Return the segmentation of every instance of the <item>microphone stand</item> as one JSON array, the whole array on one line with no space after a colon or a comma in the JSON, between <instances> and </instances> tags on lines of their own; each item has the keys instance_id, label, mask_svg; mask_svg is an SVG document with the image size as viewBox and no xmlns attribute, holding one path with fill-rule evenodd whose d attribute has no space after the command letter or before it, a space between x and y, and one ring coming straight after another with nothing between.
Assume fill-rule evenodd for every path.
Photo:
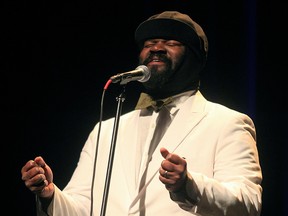
<instances>
[{"instance_id":1,"label":"microphone stand","mask_svg":"<svg viewBox=\"0 0 288 216\"><path fill-rule=\"evenodd\" d=\"M116 99L118 101L116 115L113 129L111 145L110 150L108 163L106 177L104 190L102 202L101 211L100 215L103 216L105 216L107 204L107 201L109 190L111 176L113 164L114 155L117 137L119 122L122 110L123 103L125 100L125 84L122 92L120 94Z\"/></svg>"}]
</instances>

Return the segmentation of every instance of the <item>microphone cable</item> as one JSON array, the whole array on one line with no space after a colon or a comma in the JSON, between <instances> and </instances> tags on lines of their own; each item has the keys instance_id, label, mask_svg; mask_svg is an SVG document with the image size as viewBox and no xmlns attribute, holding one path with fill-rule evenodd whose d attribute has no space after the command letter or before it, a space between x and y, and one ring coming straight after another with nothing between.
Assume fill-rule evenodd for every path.
<instances>
[{"instance_id":1,"label":"microphone cable","mask_svg":"<svg viewBox=\"0 0 288 216\"><path fill-rule=\"evenodd\" d=\"M94 189L94 185L96 170L96 166L98 154L98 150L100 137L101 128L103 117L104 98L107 89L108 89L109 84L110 85L112 81L110 78L106 83L103 90L101 98L100 109L100 113L98 125L98 131L96 145L94 161L93 168L92 178L91 187L91 194L90 211L90 216L93 216L93 204L94 198L93 193Z\"/></svg>"}]
</instances>

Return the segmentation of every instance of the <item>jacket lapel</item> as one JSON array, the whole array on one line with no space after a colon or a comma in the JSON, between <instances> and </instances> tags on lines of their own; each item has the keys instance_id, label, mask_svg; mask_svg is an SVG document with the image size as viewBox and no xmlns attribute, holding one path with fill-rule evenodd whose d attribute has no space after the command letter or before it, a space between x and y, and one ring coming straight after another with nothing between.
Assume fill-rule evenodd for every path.
<instances>
[{"instance_id":1,"label":"jacket lapel","mask_svg":"<svg viewBox=\"0 0 288 216\"><path fill-rule=\"evenodd\" d=\"M146 182L143 188L140 192L135 198L130 207L133 208L134 205L145 192L146 188L147 188L154 177L158 177L158 171L161 163L163 159L160 153L160 148L163 147L167 148L171 152L175 152L189 134L206 115L208 113L205 110L206 100L199 91L196 94L187 99L181 107L162 139L155 150L149 165L149 171L147 174Z\"/></svg>"},{"instance_id":2,"label":"jacket lapel","mask_svg":"<svg viewBox=\"0 0 288 216\"><path fill-rule=\"evenodd\" d=\"M163 159L160 153L160 148L163 147L167 148L171 153L175 152L180 145L184 142L186 138L200 121L205 117L207 113L205 109L206 100L199 91L195 95L190 97L182 106L175 117L170 126L164 135L162 139L155 150L154 155L151 162L150 161L151 172L149 172L147 178L147 182L149 182L151 177L152 179L155 175L155 172L157 172Z\"/></svg>"}]
</instances>

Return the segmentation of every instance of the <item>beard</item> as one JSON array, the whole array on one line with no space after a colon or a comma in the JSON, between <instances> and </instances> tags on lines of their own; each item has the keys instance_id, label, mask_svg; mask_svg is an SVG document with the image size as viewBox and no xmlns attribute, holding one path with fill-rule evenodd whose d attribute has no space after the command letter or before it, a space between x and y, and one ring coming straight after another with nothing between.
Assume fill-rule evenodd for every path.
<instances>
[{"instance_id":1,"label":"beard","mask_svg":"<svg viewBox=\"0 0 288 216\"><path fill-rule=\"evenodd\" d=\"M141 64L147 65L148 63L152 61L153 56L157 56L160 61L164 62L164 68L163 66L159 67L160 66L154 65L149 68L151 75L148 81L142 83L143 85L148 91L153 90L162 89L165 85L170 79L173 74L175 73L175 66L179 65L179 63L178 63L173 67L172 61L164 54L158 53L154 54L152 54L147 57Z\"/></svg>"},{"instance_id":2,"label":"beard","mask_svg":"<svg viewBox=\"0 0 288 216\"><path fill-rule=\"evenodd\" d=\"M146 82L142 83L147 93L155 99L162 99L168 97L190 90L195 90L199 89L200 77L200 73L203 68L203 63L197 57L193 51L189 49L186 49L182 56L175 61L171 61L166 55L161 53L151 54L152 55L158 55L159 60L165 63L161 66L156 66L150 67L151 75L150 79ZM146 66L153 58L149 56L148 58L143 61L138 61Z\"/></svg>"},{"instance_id":3,"label":"beard","mask_svg":"<svg viewBox=\"0 0 288 216\"><path fill-rule=\"evenodd\" d=\"M149 80L148 81L143 83L143 86L147 89L155 89L159 88L161 89L169 79L170 77L174 72L172 68L171 67L171 63L165 65L165 68L161 69L156 65L155 65L151 67L150 68L151 75Z\"/></svg>"}]
</instances>

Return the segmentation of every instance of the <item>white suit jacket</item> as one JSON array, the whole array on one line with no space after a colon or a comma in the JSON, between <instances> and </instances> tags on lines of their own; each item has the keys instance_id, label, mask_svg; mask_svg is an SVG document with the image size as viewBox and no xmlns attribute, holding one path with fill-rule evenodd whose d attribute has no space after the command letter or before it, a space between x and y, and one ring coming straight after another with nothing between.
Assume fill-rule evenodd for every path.
<instances>
[{"instance_id":1,"label":"white suit jacket","mask_svg":"<svg viewBox=\"0 0 288 216\"><path fill-rule=\"evenodd\" d=\"M256 145L256 134L253 122L248 116L218 104L207 101L199 91L184 102L155 151L148 169L144 188L139 193L139 185L143 169L140 173L140 178L138 178L138 171L133 163L138 156L136 149L139 135L141 132L138 128L140 110L135 110L121 116L115 149L112 172L107 201L102 210L108 216L125 216L129 215L154 216L164 215L169 216L201 215L206 216L210 215L217 216L224 215L253 216L260 215L262 190L261 185L262 175ZM62 191L56 186L54 198L49 208L49 215L58 216L89 216L91 193L91 184L96 145L99 125L97 124L89 136L82 150L78 164L69 183ZM189 180L195 187L188 194L198 201L196 205L188 208L171 200L169 193L163 184L159 181L158 170L163 159L159 150L161 146L186 158L189 175L193 178ZM95 177L93 195L93 215L99 215L103 204L103 194L112 134L114 118L102 122ZM38 202L38 215L42 215L40 204Z\"/></svg>"}]
</instances>

